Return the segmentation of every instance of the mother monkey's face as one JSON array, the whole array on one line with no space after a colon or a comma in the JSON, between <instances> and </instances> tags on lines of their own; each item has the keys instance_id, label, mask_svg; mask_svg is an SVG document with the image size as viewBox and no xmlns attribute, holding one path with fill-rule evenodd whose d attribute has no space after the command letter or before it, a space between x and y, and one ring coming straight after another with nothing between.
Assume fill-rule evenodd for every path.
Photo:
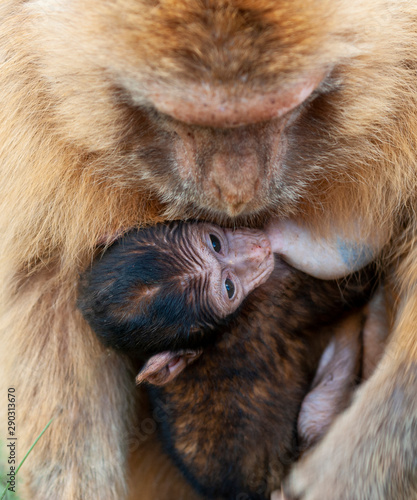
<instances>
[{"instance_id":1,"label":"mother monkey's face","mask_svg":"<svg viewBox=\"0 0 417 500\"><path fill-rule=\"evenodd\" d=\"M81 126L74 130L70 127L64 132L92 151L117 151L117 155L102 158L107 179L139 186L147 185L162 203L166 203L171 217L202 216L221 222L248 222L252 216L275 212L280 217L305 213L326 205L326 199L338 196L345 177L351 179L355 176L357 156L349 154L352 147L356 149L358 136L363 142L366 127L375 118L370 107L379 108L378 100L372 99L374 88L358 93L358 82L368 74L365 52L373 49L362 35L367 7L351 8L325 0L313 2L282 0L273 8L267 0L247 0L199 2L182 0L176 2L140 0L127 4L121 0L100 3L87 11L82 0L72 0L67 7L80 20L61 34L50 22L57 44L65 46L69 30L76 30L77 50L45 71L58 78L68 65L79 69L77 93L67 91L66 106L56 108L58 113L69 114L68 100L78 105L71 108L72 121L75 109ZM94 91L94 110L90 109L92 87ZM61 92L68 83L58 79ZM99 137L91 132L98 129L104 132ZM50 15L59 17L59 10L51 10ZM365 153L360 155L361 164L367 161ZM354 63L361 57L361 66Z\"/></svg>"}]
</instances>

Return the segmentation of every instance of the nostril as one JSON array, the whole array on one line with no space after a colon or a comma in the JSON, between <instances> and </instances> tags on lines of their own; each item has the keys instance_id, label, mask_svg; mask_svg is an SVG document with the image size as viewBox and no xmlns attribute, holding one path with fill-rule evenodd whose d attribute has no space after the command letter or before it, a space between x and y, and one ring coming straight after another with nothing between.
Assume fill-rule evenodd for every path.
<instances>
[{"instance_id":1,"label":"nostril","mask_svg":"<svg viewBox=\"0 0 417 500\"><path fill-rule=\"evenodd\" d=\"M253 199L255 194L255 187L253 183L246 179L242 179L240 183L236 183L236 179L222 179L220 182L214 175L210 183L210 191L216 198L236 210L243 206Z\"/></svg>"},{"instance_id":2,"label":"nostril","mask_svg":"<svg viewBox=\"0 0 417 500\"><path fill-rule=\"evenodd\" d=\"M233 182L231 180L229 185L227 181L219 182L213 177L206 183L206 187L208 194L225 208L230 215L237 215L242 212L247 204L253 197L253 190L249 189L244 190Z\"/></svg>"},{"instance_id":3,"label":"nostril","mask_svg":"<svg viewBox=\"0 0 417 500\"><path fill-rule=\"evenodd\" d=\"M246 203L242 202L236 202L238 203L234 203L230 204L231 207L233 212L237 214L243 211L243 210L246 205Z\"/></svg>"}]
</instances>

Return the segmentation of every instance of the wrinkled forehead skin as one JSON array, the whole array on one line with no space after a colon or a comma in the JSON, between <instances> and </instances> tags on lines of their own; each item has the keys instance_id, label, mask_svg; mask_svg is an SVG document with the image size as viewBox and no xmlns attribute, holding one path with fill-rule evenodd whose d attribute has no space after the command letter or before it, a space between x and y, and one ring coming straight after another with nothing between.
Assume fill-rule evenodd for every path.
<instances>
[{"instance_id":1,"label":"wrinkled forehead skin","mask_svg":"<svg viewBox=\"0 0 417 500\"><path fill-rule=\"evenodd\" d=\"M221 266L208 247L207 235L211 228L216 227L211 224L201 223L193 223L175 222L168 225L162 225L150 229L152 236L149 241L158 247L160 252L159 261L165 262L166 272L165 270L166 280L159 285L161 289L166 288L168 292L168 300L172 300L171 294L173 289L178 290L174 293L184 296L184 302L180 302L187 308L183 312L195 317L195 328L211 326L223 317L222 310L219 306L220 300L217 294L221 292L213 285L212 279Z\"/></svg>"}]
</instances>

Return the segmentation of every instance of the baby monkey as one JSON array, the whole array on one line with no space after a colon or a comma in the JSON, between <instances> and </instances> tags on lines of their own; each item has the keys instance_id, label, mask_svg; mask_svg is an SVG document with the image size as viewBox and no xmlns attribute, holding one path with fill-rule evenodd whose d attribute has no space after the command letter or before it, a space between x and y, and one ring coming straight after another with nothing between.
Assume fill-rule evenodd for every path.
<instances>
[{"instance_id":1,"label":"baby monkey","mask_svg":"<svg viewBox=\"0 0 417 500\"><path fill-rule=\"evenodd\" d=\"M300 446L309 445L319 438L334 417L348 402L361 368L361 332L363 317L360 309L370 298L375 282L370 268L341 281L322 281L295 270L274 253L274 238L262 231L249 229L230 230L206 223L175 222L130 232L115 242L83 277L78 306L104 345L129 354L141 365L136 382L147 382L151 403L158 415L160 435L166 450L191 484L206 498L265 500L278 488L291 463L298 457ZM316 405L326 400L324 412ZM312 384L320 360L320 367Z\"/></svg>"}]
</instances>

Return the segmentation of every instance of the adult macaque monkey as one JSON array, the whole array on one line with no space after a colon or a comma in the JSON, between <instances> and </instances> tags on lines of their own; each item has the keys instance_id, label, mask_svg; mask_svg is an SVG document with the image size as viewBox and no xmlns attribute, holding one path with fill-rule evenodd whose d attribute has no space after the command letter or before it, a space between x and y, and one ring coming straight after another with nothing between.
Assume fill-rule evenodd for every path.
<instances>
[{"instance_id":1,"label":"adult macaque monkey","mask_svg":"<svg viewBox=\"0 0 417 500\"><path fill-rule=\"evenodd\" d=\"M362 335L364 313L360 309L369 299L375 285L373 266L344 280L326 281L316 279L292 268L272 253L279 238L270 241L264 231L241 228L235 230L225 229L213 224L176 222L132 231L119 239L98 259L82 278L78 303L90 325L105 345L126 353L138 362L140 369L136 381L155 385L149 389L151 406L159 422L159 434L166 450L188 480L205 498L267 500L280 485L291 464L296 460L300 449L304 450L323 435L336 415L348 405L354 389L369 363L365 339ZM368 320L365 324L365 335L370 329ZM312 382L320 358L320 365Z\"/></svg>"},{"instance_id":2,"label":"adult macaque monkey","mask_svg":"<svg viewBox=\"0 0 417 500\"><path fill-rule=\"evenodd\" d=\"M88 266L99 245L127 229L167 219L196 218L245 225L265 224L270 216L295 221L319 238L346 242L339 247L360 256L383 246L384 266L392 270L392 282L398 295L392 339L374 375L310 457L293 470L287 493L305 500L350 499L409 499L416 495L417 417L417 327L416 112L417 4L406 0L274 0L2 0L0 8L0 147L1 192L0 201L1 371L2 395L13 385L18 396L19 453L26 450L52 415L58 415L22 469L21 497L25 499L126 499L127 444L123 438L147 412L134 409L127 365L116 355L107 356L74 305L79 272ZM137 452L131 498L169 498L178 481L166 471L166 483L154 480L164 462L150 440Z\"/></svg>"}]
</instances>

